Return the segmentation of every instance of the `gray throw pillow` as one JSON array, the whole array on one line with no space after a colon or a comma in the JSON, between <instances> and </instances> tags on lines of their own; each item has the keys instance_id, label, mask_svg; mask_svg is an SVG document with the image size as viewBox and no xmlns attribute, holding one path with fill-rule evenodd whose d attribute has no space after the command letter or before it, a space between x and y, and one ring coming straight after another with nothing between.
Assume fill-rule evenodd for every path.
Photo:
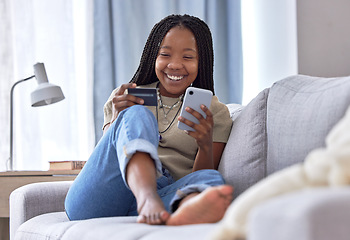
<instances>
[{"instance_id":1,"label":"gray throw pillow","mask_svg":"<svg viewBox=\"0 0 350 240\"><path fill-rule=\"evenodd\" d=\"M313 149L325 146L325 138L334 125L343 117L350 103L350 77L328 78L315 77L300 75L295 75L277 82L270 88L268 100L267 117L268 150L267 159L267 175L296 163L303 162L308 153Z\"/></svg>"},{"instance_id":2,"label":"gray throw pillow","mask_svg":"<svg viewBox=\"0 0 350 240\"><path fill-rule=\"evenodd\" d=\"M229 139L227 143L219 166L219 170L225 179L227 184L234 186L234 192L235 198L249 187L260 180L265 177L266 167L266 149L267 145L266 132L266 106L269 89L265 89L245 107L234 121Z\"/></svg>"}]
</instances>

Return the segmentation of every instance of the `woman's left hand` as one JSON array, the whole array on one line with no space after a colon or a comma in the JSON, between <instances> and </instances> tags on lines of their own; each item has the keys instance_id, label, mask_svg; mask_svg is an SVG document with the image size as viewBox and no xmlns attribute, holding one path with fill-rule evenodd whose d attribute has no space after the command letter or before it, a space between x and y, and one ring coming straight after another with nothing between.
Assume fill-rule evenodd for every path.
<instances>
[{"instance_id":1,"label":"woman's left hand","mask_svg":"<svg viewBox=\"0 0 350 240\"><path fill-rule=\"evenodd\" d=\"M209 149L207 148L212 148L213 140L213 127L214 123L213 120L213 116L211 112L206 106L202 105L201 106L202 111L206 114L206 118L203 117L200 113L189 107L186 107L186 111L193 115L199 121L199 125L191 121L180 116L178 120L195 129L195 131L186 131L188 135L189 135L195 139L199 148L204 149L208 151Z\"/></svg>"},{"instance_id":2,"label":"woman's left hand","mask_svg":"<svg viewBox=\"0 0 350 240\"><path fill-rule=\"evenodd\" d=\"M188 107L186 111L190 113L199 120L199 124L196 124L189 120L179 116L179 121L180 121L196 130L194 131L186 131L188 135L192 136L196 140L198 147L198 151L196 155L192 171L195 171L205 169L217 169L220 161L223 150L225 146L225 143L218 142L214 143L213 140L213 128L214 124L213 115L209 109L206 106L202 105L201 108L206 114L206 119L198 112Z\"/></svg>"}]
</instances>

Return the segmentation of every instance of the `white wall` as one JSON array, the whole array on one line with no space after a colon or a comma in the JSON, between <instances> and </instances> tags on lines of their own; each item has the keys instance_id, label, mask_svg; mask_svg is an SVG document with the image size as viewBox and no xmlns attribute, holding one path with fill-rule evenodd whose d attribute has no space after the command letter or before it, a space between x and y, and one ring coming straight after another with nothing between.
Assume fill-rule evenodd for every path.
<instances>
[{"instance_id":1,"label":"white wall","mask_svg":"<svg viewBox=\"0 0 350 240\"><path fill-rule=\"evenodd\" d=\"M299 73L302 74L326 77L345 76L350 74L350 0L297 0L298 51Z\"/></svg>"},{"instance_id":2,"label":"white wall","mask_svg":"<svg viewBox=\"0 0 350 240\"><path fill-rule=\"evenodd\" d=\"M261 91L266 88L271 86L276 81L291 75L297 74L298 61L297 56L297 39L296 0L242 0L242 25L244 76L243 99L244 106Z\"/></svg>"}]
</instances>

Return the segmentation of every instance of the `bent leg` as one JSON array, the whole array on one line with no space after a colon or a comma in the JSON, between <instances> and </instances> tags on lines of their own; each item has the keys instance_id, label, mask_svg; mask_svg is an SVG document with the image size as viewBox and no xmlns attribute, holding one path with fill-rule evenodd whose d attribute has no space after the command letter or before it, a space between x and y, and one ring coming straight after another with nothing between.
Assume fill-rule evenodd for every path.
<instances>
[{"instance_id":1,"label":"bent leg","mask_svg":"<svg viewBox=\"0 0 350 240\"><path fill-rule=\"evenodd\" d=\"M225 184L225 182L221 174L216 170L206 169L204 170L200 170L189 174L169 185L162 188L158 192L164 203L168 211L175 212L180 202L187 196L193 193L198 193L202 192L208 188L214 186L219 186Z\"/></svg>"},{"instance_id":2,"label":"bent leg","mask_svg":"<svg viewBox=\"0 0 350 240\"><path fill-rule=\"evenodd\" d=\"M161 165L157 155L158 137L158 129L153 114L146 108L142 106L133 106L121 112L116 120L100 140L91 156L69 190L65 202L65 206L68 217L72 220L95 218L99 217L122 216L130 215L131 213L136 214L136 203L135 198L125 181L125 175L126 167L133 154L138 151L147 152L155 162L157 169L161 169Z\"/></svg>"}]
</instances>

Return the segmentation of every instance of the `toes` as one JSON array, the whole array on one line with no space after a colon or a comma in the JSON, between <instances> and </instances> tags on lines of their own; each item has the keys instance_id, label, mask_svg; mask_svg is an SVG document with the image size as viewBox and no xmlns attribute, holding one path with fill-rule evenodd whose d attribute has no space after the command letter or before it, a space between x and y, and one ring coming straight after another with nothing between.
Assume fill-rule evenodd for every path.
<instances>
[{"instance_id":1,"label":"toes","mask_svg":"<svg viewBox=\"0 0 350 240\"><path fill-rule=\"evenodd\" d=\"M233 192L233 187L229 185L220 185L222 186L218 186L218 189L222 195L231 195Z\"/></svg>"},{"instance_id":2,"label":"toes","mask_svg":"<svg viewBox=\"0 0 350 240\"><path fill-rule=\"evenodd\" d=\"M217 187L217 190L219 194L219 196L223 198L228 200L232 200L233 198L233 188L231 186L227 185L224 185Z\"/></svg>"},{"instance_id":3,"label":"toes","mask_svg":"<svg viewBox=\"0 0 350 240\"><path fill-rule=\"evenodd\" d=\"M144 215L139 215L137 219L137 222L140 223L144 223L152 225L160 225L165 224L165 223L168 219L170 216L171 215L167 212L165 211L161 211L163 212L151 214L146 216Z\"/></svg>"},{"instance_id":4,"label":"toes","mask_svg":"<svg viewBox=\"0 0 350 240\"><path fill-rule=\"evenodd\" d=\"M168 219L170 216L170 214L166 211L161 211L163 212L157 213L152 215L151 222L148 224L156 225L160 225L165 224Z\"/></svg>"},{"instance_id":5,"label":"toes","mask_svg":"<svg viewBox=\"0 0 350 240\"><path fill-rule=\"evenodd\" d=\"M170 215L167 211L163 211L160 213L160 217L162 221L163 222L165 223L168 219L169 219Z\"/></svg>"},{"instance_id":6,"label":"toes","mask_svg":"<svg viewBox=\"0 0 350 240\"><path fill-rule=\"evenodd\" d=\"M137 223L147 223L147 217L144 215L139 215L137 218Z\"/></svg>"},{"instance_id":7,"label":"toes","mask_svg":"<svg viewBox=\"0 0 350 240\"><path fill-rule=\"evenodd\" d=\"M151 225L158 225L162 223L160 216L160 213L153 213L155 214L151 214L148 218L148 222L147 223Z\"/></svg>"}]
</instances>

